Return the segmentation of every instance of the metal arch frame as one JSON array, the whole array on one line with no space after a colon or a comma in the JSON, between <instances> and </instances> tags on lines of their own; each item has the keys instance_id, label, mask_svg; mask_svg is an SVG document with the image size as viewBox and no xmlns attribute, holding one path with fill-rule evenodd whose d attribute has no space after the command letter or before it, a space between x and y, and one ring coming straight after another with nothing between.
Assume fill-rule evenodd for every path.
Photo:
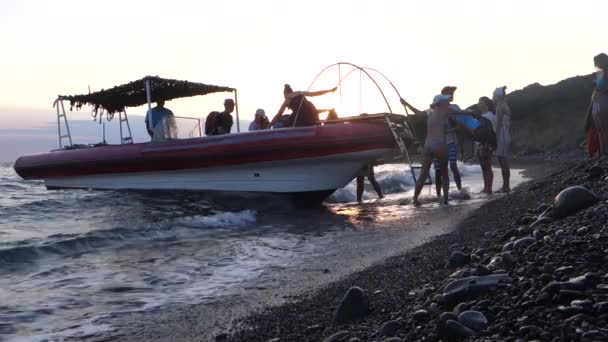
<instances>
[{"instance_id":1,"label":"metal arch frame","mask_svg":"<svg viewBox=\"0 0 608 342\"><path fill-rule=\"evenodd\" d=\"M389 113L393 113L390 105L385 95L380 86L367 70L375 72L384 78L391 86L400 98L402 98L397 88L383 73L376 69L368 67L362 67L352 63L346 62L339 62L330 65L321 70L315 77L306 91L310 91L310 90L319 77L327 70L336 66L338 66L339 81L338 85L339 87L344 79L357 70L367 75L370 80L374 83L382 96L387 106ZM414 181L417 182L417 179L414 168L406 146L402 151L410 167L410 171ZM392 123L388 114L385 114L385 119L397 144L400 144L401 139L392 127ZM344 77L341 76L341 72L340 65L347 65L355 68L347 73L346 73ZM302 104L304 100L304 96L299 105L294 121L294 127ZM406 114L410 114L405 107ZM360 81L360 88L361 86L361 79Z\"/></svg>"},{"instance_id":2,"label":"metal arch frame","mask_svg":"<svg viewBox=\"0 0 608 342\"><path fill-rule=\"evenodd\" d=\"M368 73L366 69L369 69L377 72L383 76L384 78L388 80L388 78L375 69L361 67L355 64L348 62L339 62L330 65L321 70L315 77L309 86L307 92L309 91L320 76L327 70L336 66L347 65L355 68L354 70L348 73L342 78L339 81L338 85L340 85L343 79L344 79L354 71L358 70L366 74L371 81L375 84L378 90L381 94L388 108L390 113L392 113L392 109L385 95L380 86L372 76ZM298 111L295 113L295 117L293 121L294 127L298 117L304 98L302 98L298 107ZM391 85L396 91L396 87L389 81Z\"/></svg>"}]
</instances>

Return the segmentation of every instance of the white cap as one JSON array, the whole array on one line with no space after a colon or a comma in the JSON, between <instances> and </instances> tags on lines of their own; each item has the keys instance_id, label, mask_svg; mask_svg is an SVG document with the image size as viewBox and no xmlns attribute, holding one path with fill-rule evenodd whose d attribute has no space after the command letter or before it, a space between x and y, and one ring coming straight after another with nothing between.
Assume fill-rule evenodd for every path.
<instances>
[{"instance_id":1,"label":"white cap","mask_svg":"<svg viewBox=\"0 0 608 342\"><path fill-rule=\"evenodd\" d=\"M452 97L451 95L447 95L439 94L434 97L431 106L431 108L437 105L441 102L450 102Z\"/></svg>"}]
</instances>

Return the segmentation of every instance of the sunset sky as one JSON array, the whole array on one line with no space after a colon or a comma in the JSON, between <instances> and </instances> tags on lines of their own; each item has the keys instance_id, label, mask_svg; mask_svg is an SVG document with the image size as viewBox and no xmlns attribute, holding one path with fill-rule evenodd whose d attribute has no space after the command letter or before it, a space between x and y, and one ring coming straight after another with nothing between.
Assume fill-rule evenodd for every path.
<instances>
[{"instance_id":1,"label":"sunset sky","mask_svg":"<svg viewBox=\"0 0 608 342\"><path fill-rule=\"evenodd\" d=\"M489 95L496 86L505 85L514 90L535 82L550 84L565 78L594 71L592 57L603 50L608 50L604 20L608 2L578 0L565 3L554 1L346 1L312 0L300 2L270 1L151 1L75 1L0 0L0 76L0 130L34 127L41 121L54 121L51 103L58 94L86 93L89 85L93 91L124 83L149 75L189 80L238 88L241 119L251 119L256 108L263 108L271 117L281 104L283 84L290 83L294 89L305 90L319 70L340 60L377 68L388 76L407 100L424 109L443 85L457 85L456 102L464 106L474 103L480 96ZM318 107L337 106L343 115L356 115L359 109L370 112L387 110L369 81L363 81L360 101L358 75L345 82L343 91L318 100ZM172 101L167 104L177 115L203 117L210 111L219 109L225 94ZM335 70L326 74L312 88L329 88L336 85L339 76ZM401 111L396 94L388 87L382 86L394 110ZM145 114L143 107L129 110L134 114ZM73 117L87 119L90 113L86 111Z\"/></svg>"}]
</instances>

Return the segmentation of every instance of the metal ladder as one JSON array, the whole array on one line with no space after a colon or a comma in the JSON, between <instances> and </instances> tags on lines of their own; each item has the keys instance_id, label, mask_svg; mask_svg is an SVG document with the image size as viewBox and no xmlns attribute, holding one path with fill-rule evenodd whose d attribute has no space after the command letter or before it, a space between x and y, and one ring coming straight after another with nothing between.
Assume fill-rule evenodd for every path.
<instances>
[{"instance_id":1,"label":"metal ladder","mask_svg":"<svg viewBox=\"0 0 608 342\"><path fill-rule=\"evenodd\" d=\"M421 152L420 145L416 141L403 115L398 115L387 113L385 113L385 119L400 150L402 155L404 156L409 166L414 182L417 181L416 171L420 172L422 167L420 164L413 164L410 158L406 140L408 140L414 143L419 153ZM429 178L424 185L428 185L432 184Z\"/></svg>"},{"instance_id":2,"label":"metal ladder","mask_svg":"<svg viewBox=\"0 0 608 342\"><path fill-rule=\"evenodd\" d=\"M58 136L59 146L60 150L64 147L63 142L64 139L68 139L69 143L68 147L72 147L73 144L69 127L66 114L64 105L62 99L58 98L53 104L54 107L56 107L57 115ZM64 124L67 134L62 134L61 123L61 119L63 119Z\"/></svg>"},{"instance_id":3,"label":"metal ladder","mask_svg":"<svg viewBox=\"0 0 608 342\"><path fill-rule=\"evenodd\" d=\"M121 144L133 144L133 141L130 126L125 108L123 111L119 112L119 124L120 130ZM126 129L128 133L128 135L127 136L123 136L123 123L126 123Z\"/></svg>"}]
</instances>

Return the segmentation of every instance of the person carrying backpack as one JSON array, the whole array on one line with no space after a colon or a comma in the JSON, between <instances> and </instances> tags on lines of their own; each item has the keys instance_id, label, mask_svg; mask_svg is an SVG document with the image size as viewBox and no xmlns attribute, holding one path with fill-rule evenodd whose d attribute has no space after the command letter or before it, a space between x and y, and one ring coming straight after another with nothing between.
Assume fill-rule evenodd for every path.
<instances>
[{"instance_id":1,"label":"person carrying backpack","mask_svg":"<svg viewBox=\"0 0 608 342\"><path fill-rule=\"evenodd\" d=\"M495 132L496 122L493 101L487 97L481 97L477 105L481 113L480 117L478 118L480 125L474 132L474 138L476 141L476 153L482 170L482 174L484 182L484 186L482 192L488 194L492 193L493 180L492 159L493 152L496 150L496 137Z\"/></svg>"}]
</instances>

